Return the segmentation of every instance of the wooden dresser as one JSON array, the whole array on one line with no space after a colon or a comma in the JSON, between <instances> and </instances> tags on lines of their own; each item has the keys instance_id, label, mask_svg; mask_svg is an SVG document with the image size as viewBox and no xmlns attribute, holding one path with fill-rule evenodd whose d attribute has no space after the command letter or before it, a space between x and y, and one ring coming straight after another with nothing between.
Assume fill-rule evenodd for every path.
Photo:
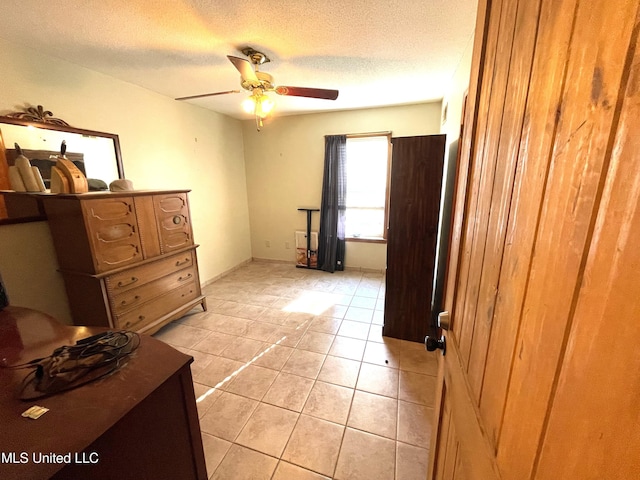
<instances>
[{"instance_id":1,"label":"wooden dresser","mask_svg":"<svg viewBox=\"0 0 640 480\"><path fill-rule=\"evenodd\" d=\"M59 266L64 279L73 320L76 325L102 326L152 333L200 303L206 311L206 301L201 292L196 253L190 218L187 190L155 191L108 192L77 194L61 194L42 197L57 255Z\"/></svg>"},{"instance_id":2,"label":"wooden dresser","mask_svg":"<svg viewBox=\"0 0 640 480\"><path fill-rule=\"evenodd\" d=\"M75 480L150 479L207 480L207 473L190 366L193 358L148 335L141 335L139 347L121 369L101 379L52 396L29 401L20 401L19 396L27 370L0 368L0 418L3 424L0 439L0 476L1 480L48 479ZM77 327L62 325L48 315L26 308L10 306L0 312L0 366L16 365L47 356L62 345L74 345L78 340L107 330L99 327ZM22 413L35 404L50 410L37 420L21 417ZM41 454L53 454L66 457L61 463L41 463L36 460Z\"/></svg>"}]
</instances>

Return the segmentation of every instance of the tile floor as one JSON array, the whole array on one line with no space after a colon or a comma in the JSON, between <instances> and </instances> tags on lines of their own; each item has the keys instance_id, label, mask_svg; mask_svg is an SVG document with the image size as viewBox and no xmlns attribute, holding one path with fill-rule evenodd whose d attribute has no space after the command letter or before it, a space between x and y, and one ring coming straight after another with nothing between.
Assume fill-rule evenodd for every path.
<instances>
[{"instance_id":1,"label":"tile floor","mask_svg":"<svg viewBox=\"0 0 640 480\"><path fill-rule=\"evenodd\" d=\"M413 480L426 478L437 365L435 355L427 353L421 344L382 337L384 282L383 275L349 271L332 274L297 268L288 264L252 262L206 287L208 312L197 310L160 330L155 336L195 358L192 369L209 479L266 479Z\"/></svg>"}]
</instances>

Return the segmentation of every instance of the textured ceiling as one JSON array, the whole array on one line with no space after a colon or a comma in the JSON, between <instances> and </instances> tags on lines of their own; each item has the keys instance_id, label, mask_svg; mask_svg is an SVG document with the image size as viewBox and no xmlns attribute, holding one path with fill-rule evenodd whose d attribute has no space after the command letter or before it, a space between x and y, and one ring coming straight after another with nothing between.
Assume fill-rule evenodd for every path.
<instances>
[{"instance_id":1,"label":"textured ceiling","mask_svg":"<svg viewBox=\"0 0 640 480\"><path fill-rule=\"evenodd\" d=\"M243 56L239 48L250 46L267 54L271 60L260 69L273 75L275 85L338 89L341 93L336 101L276 96L277 111L280 115L415 103L442 98L465 49L472 38L477 0L316 0L284 0L271 2L240 0L0 0L0 36L7 40L103 73L173 98L204 93L240 89L238 73L225 55ZM239 105L248 92L188 101L194 104L238 118L248 118Z\"/></svg>"}]
</instances>

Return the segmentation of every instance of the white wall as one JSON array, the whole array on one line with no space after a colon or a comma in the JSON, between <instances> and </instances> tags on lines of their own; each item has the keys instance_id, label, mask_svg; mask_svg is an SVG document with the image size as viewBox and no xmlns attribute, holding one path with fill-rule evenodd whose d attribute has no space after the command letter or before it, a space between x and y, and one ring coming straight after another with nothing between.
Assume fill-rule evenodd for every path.
<instances>
[{"instance_id":1,"label":"white wall","mask_svg":"<svg viewBox=\"0 0 640 480\"><path fill-rule=\"evenodd\" d=\"M15 45L0 39L0 64L3 69L1 114L21 109L26 105L42 105L56 116L76 127L119 134L125 173L137 189L191 188L190 201L195 241L200 244L198 255L201 280L206 281L251 258L248 206L245 175L242 125L238 120L165 97L108 76ZM57 266L46 224L32 224L25 226L0 226L0 273L4 278L12 304L43 309L64 321L70 320L61 277L56 271ZM34 250L40 248L45 254L34 255Z\"/></svg>"},{"instance_id":2,"label":"white wall","mask_svg":"<svg viewBox=\"0 0 640 480\"><path fill-rule=\"evenodd\" d=\"M274 118L257 133L254 121L243 121L244 142L253 257L295 262L294 230L306 230L306 214L297 211L298 207L310 206L320 208L324 158L324 136L332 134L355 134L372 132L389 131L396 137L435 134L440 132L441 102L434 102L407 106L313 114ZM345 266L380 270L386 267L386 244L379 244L348 242L346 247ZM314 213L312 230L319 230L319 213ZM290 249L285 248L286 241L290 243ZM265 246L268 240L270 247Z\"/></svg>"}]
</instances>

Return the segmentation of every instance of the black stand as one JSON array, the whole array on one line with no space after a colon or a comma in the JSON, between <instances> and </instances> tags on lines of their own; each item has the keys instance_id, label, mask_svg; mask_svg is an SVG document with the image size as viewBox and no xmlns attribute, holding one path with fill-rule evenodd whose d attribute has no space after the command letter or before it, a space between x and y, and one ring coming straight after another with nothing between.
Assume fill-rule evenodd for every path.
<instances>
[{"instance_id":1,"label":"black stand","mask_svg":"<svg viewBox=\"0 0 640 480\"><path fill-rule=\"evenodd\" d=\"M296 265L297 268L311 268L311 222L312 212L320 211L319 209L311 208L298 208L297 211L306 211L307 221L306 237L307 239L307 246L306 252L307 264L306 266L302 265Z\"/></svg>"}]
</instances>

